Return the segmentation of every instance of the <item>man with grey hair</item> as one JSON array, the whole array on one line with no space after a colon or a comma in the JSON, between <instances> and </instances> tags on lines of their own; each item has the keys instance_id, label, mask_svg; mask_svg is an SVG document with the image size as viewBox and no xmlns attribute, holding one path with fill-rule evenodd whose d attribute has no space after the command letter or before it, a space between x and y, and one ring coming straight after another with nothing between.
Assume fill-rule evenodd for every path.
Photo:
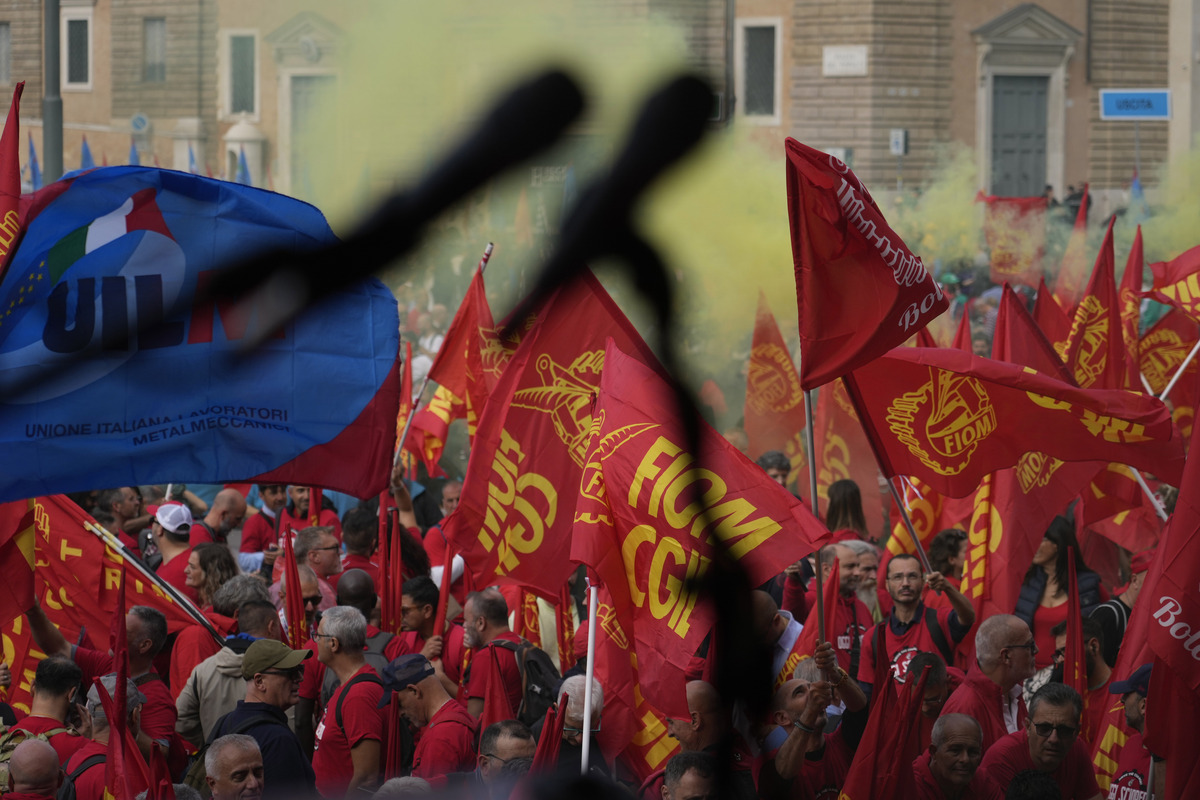
<instances>
[{"instance_id":1,"label":"man with grey hair","mask_svg":"<svg viewBox=\"0 0 1200 800\"><path fill-rule=\"evenodd\" d=\"M216 739L206 751L204 760L206 773L206 781L211 793L212 800L260 800L265 783L262 756L255 738L242 734L230 734Z\"/></svg>"},{"instance_id":2,"label":"man with grey hair","mask_svg":"<svg viewBox=\"0 0 1200 800\"><path fill-rule=\"evenodd\" d=\"M563 681L559 690L559 697L566 693L567 699L565 710L560 710L565 716L559 753L558 766L560 771L578 774L582 763L582 742L584 735L590 738L589 771L594 775L608 775L608 769L601 755L596 734L600 730L604 701L604 692L598 680L592 678L591 716L589 731L584 731L584 719L586 675L573 675ZM539 733L535 727L535 735Z\"/></svg>"},{"instance_id":3,"label":"man with grey hair","mask_svg":"<svg viewBox=\"0 0 1200 800\"><path fill-rule=\"evenodd\" d=\"M857 538L842 542L858 555L860 579L856 591L858 598L867 608L875 624L882 621L890 611L891 597L879 588L878 573L880 558L879 549L869 542Z\"/></svg>"},{"instance_id":4,"label":"man with grey hair","mask_svg":"<svg viewBox=\"0 0 1200 800\"><path fill-rule=\"evenodd\" d=\"M57 752L49 743L43 740L30 738L22 742L12 751L8 764L8 786L4 796L16 800L52 800L56 795L63 781L63 773L60 766Z\"/></svg>"},{"instance_id":5,"label":"man with grey hair","mask_svg":"<svg viewBox=\"0 0 1200 800\"><path fill-rule=\"evenodd\" d=\"M983 733L983 747L985 754L996 741L1019 730L1024 725L1027 714L1021 690L1023 681L1032 676L1035 670L1034 657L1038 649L1026 622L1013 615L994 615L981 623L976 634L976 663L971 666L964 681L950 696L943 708L942 714L962 713L974 718L981 726Z\"/></svg>"},{"instance_id":6,"label":"man with grey hair","mask_svg":"<svg viewBox=\"0 0 1200 800\"><path fill-rule=\"evenodd\" d=\"M97 689L94 683L88 690L85 709L90 719L92 741L75 753L67 762L64 770L74 783L77 799L82 800L102 800L105 792L105 764L111 728ZM146 697L131 679L126 682L126 702L127 722L130 734L137 738L140 730L142 710ZM115 697L116 675L106 675L99 680L109 696Z\"/></svg>"},{"instance_id":7,"label":"man with grey hair","mask_svg":"<svg viewBox=\"0 0 1200 800\"><path fill-rule=\"evenodd\" d=\"M340 685L332 695L316 734L316 741L312 764L316 775L317 790L325 797L340 797L360 789L369 791L377 785L381 762L381 742L386 723L380 706L383 690L381 679L364 658L367 622L360 610L347 606L336 606L325 612L313 637L317 642L319 660L337 675Z\"/></svg>"},{"instance_id":8,"label":"man with grey hair","mask_svg":"<svg viewBox=\"0 0 1200 800\"><path fill-rule=\"evenodd\" d=\"M331 576L341 572L340 543L340 528L336 530L329 525L303 527L293 537L293 550L297 565L311 569L317 577L319 592L322 599L317 610L323 611L337 604L335 590L329 580ZM273 579L276 587L280 586L286 572L283 558L275 560Z\"/></svg>"},{"instance_id":9,"label":"man with grey hair","mask_svg":"<svg viewBox=\"0 0 1200 800\"><path fill-rule=\"evenodd\" d=\"M961 714L949 714L939 718L933 727L930 747L913 762L913 766L919 800L1001 800L1003 793L979 768L982 757L982 730L974 718Z\"/></svg>"},{"instance_id":10,"label":"man with grey hair","mask_svg":"<svg viewBox=\"0 0 1200 800\"><path fill-rule=\"evenodd\" d=\"M413 757L412 775L423 779L469 770L476 760L476 742L479 722L447 693L430 661L422 654L407 654L394 659L384 670L384 704L396 690L401 713L408 721L422 729Z\"/></svg>"},{"instance_id":11,"label":"man with grey hair","mask_svg":"<svg viewBox=\"0 0 1200 800\"><path fill-rule=\"evenodd\" d=\"M1024 729L1002 738L984 756L981 768L997 785L1008 786L1016 774L1030 769L1050 774L1060 789L1063 800L1098 800L1102 795L1096 781L1088 747L1079 735L1084 701L1074 689L1060 683L1047 683L1031 697L1028 719Z\"/></svg>"},{"instance_id":12,"label":"man with grey hair","mask_svg":"<svg viewBox=\"0 0 1200 800\"><path fill-rule=\"evenodd\" d=\"M463 611L464 644L475 651L465 684L468 711L478 719L483 711L485 694L491 687L502 686L506 689L509 705L514 713L519 713L523 695L523 684L520 666L517 662L517 651L523 640L510 630L508 619L509 610L503 597L494 587L468 594Z\"/></svg>"}]
</instances>

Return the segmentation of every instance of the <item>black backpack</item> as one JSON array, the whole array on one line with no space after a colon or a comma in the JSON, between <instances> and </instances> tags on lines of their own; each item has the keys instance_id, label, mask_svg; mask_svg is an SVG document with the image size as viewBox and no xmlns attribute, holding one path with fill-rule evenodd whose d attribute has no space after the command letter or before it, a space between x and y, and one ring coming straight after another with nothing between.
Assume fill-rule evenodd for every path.
<instances>
[{"instance_id":1,"label":"black backpack","mask_svg":"<svg viewBox=\"0 0 1200 800\"><path fill-rule=\"evenodd\" d=\"M383 652L394 637L391 632L382 631L367 639L364 654L365 661L375 670L377 675L382 675L384 668L388 666L389 662ZM340 681L332 669L325 669L320 699L322 708L326 707L335 690L340 686Z\"/></svg>"},{"instance_id":2,"label":"black backpack","mask_svg":"<svg viewBox=\"0 0 1200 800\"><path fill-rule=\"evenodd\" d=\"M494 639L488 645L494 645L513 652L519 669L522 685L522 698L520 707L516 712L518 719L530 727L544 719L546 713L558 700L562 679L561 675L546 652L523 639L519 644L501 639Z\"/></svg>"},{"instance_id":3,"label":"black backpack","mask_svg":"<svg viewBox=\"0 0 1200 800\"><path fill-rule=\"evenodd\" d=\"M74 770L66 775L56 795L56 800L76 800L77 796L75 781L85 772L94 766L102 764L107 760L105 755L96 754L87 758Z\"/></svg>"}]
</instances>

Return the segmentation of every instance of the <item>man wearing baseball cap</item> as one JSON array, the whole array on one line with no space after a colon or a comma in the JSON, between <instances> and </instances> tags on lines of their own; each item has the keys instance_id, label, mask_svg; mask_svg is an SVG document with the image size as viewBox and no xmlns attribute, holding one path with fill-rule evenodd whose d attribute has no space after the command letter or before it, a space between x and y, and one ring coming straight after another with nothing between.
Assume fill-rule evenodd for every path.
<instances>
[{"instance_id":1,"label":"man wearing baseball cap","mask_svg":"<svg viewBox=\"0 0 1200 800\"><path fill-rule=\"evenodd\" d=\"M200 602L199 594L194 588L187 586L184 571L191 553L190 538L190 530L193 524L193 518L187 506L177 503L166 503L157 507L151 526L151 536L162 557L162 562L156 571L159 577L185 595L199 608Z\"/></svg>"},{"instance_id":2,"label":"man wearing baseball cap","mask_svg":"<svg viewBox=\"0 0 1200 800\"><path fill-rule=\"evenodd\" d=\"M245 700L238 701L236 708L216 722L209 740L237 732L257 740L264 764L264 798L311 797L315 792L315 773L296 736L289 727L286 711L297 703L304 661L313 655L309 649L294 650L276 639L262 638L251 643L242 657L242 675L246 682Z\"/></svg>"},{"instance_id":3,"label":"man wearing baseball cap","mask_svg":"<svg viewBox=\"0 0 1200 800\"><path fill-rule=\"evenodd\" d=\"M1154 555L1154 551L1144 551L1133 556L1131 563L1131 577L1126 585L1115 590L1113 598L1093 609L1089 617L1100 624L1103 633L1102 646L1102 655L1105 662L1111 667L1115 666L1119 649L1125 633L1129 617L1143 585L1148 570Z\"/></svg>"},{"instance_id":4,"label":"man wearing baseball cap","mask_svg":"<svg viewBox=\"0 0 1200 800\"><path fill-rule=\"evenodd\" d=\"M1109 693L1121 696L1127 725L1137 732L1129 737L1120 752L1118 763L1107 797L1125 800L1142 800L1146 798L1151 761L1154 760L1155 783L1154 796L1165 797L1165 763L1145 748L1142 742L1145 722L1145 714L1152 663L1142 665L1125 680L1113 681L1109 687Z\"/></svg>"},{"instance_id":5,"label":"man wearing baseball cap","mask_svg":"<svg viewBox=\"0 0 1200 800\"><path fill-rule=\"evenodd\" d=\"M446 692L429 660L421 654L409 654L395 659L383 670L384 694L379 705L386 704L395 690L401 713L414 725L424 728L414 754L412 774L433 782L451 773L470 771L476 762L477 721L466 709Z\"/></svg>"}]
</instances>

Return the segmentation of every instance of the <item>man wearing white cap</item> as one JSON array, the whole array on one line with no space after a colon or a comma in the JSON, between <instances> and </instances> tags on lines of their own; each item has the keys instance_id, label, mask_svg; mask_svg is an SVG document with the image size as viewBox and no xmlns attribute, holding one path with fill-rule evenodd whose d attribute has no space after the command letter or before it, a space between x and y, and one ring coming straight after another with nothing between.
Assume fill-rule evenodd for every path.
<instances>
[{"instance_id":1,"label":"man wearing white cap","mask_svg":"<svg viewBox=\"0 0 1200 800\"><path fill-rule=\"evenodd\" d=\"M152 538L162 556L162 563L157 569L158 576L182 593L199 606L200 598L195 589L186 585L184 570L191 552L190 539L190 530L193 524L192 515L187 507L178 503L166 503L158 507L152 522L151 531Z\"/></svg>"}]
</instances>

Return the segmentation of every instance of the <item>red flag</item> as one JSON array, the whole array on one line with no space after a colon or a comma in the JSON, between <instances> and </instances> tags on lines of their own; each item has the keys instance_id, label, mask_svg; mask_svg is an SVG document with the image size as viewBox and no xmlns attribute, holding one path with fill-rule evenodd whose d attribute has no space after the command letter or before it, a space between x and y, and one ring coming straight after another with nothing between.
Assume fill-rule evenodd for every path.
<instances>
[{"instance_id":1,"label":"red flag","mask_svg":"<svg viewBox=\"0 0 1200 800\"><path fill-rule=\"evenodd\" d=\"M870 361L902 343L948 308L949 303L922 263L889 226L865 187L847 166L835 158L789 138L784 142L787 159L787 194L798 299L801 346L800 381L805 390L823 385Z\"/></svg>"},{"instance_id":2,"label":"red flag","mask_svg":"<svg viewBox=\"0 0 1200 800\"><path fill-rule=\"evenodd\" d=\"M1200 337L1200 328L1194 320L1180 311L1172 309L1150 328L1140 340L1139 349L1139 363L1141 371L1151 389L1156 395L1161 393L1172 379ZM1195 382L1185 374L1172 390L1171 399L1177 398L1176 392L1189 389ZM1190 372L1196 370L1196 360L1194 358L1187 368Z\"/></svg>"},{"instance_id":3,"label":"red flag","mask_svg":"<svg viewBox=\"0 0 1200 800\"><path fill-rule=\"evenodd\" d=\"M635 330L589 271L584 278L555 292L544 306L493 391L480 423L458 509L442 526L447 541L463 555L476 585L519 584L553 602L573 568L569 558L573 507L583 469L592 421L592 401L604 364L605 340L611 336L621 348L650 364L658 363Z\"/></svg>"},{"instance_id":4,"label":"red flag","mask_svg":"<svg viewBox=\"0 0 1200 800\"><path fill-rule=\"evenodd\" d=\"M810 504L812 508L819 508L821 502L827 506L829 487L838 480L852 479L860 488L864 517L870 531L878 533L883 517L883 502L877 487L879 472L871 448L843 383L838 381L826 385L819 390L814 419L814 432L816 460L818 465L818 492L820 503Z\"/></svg>"},{"instance_id":5,"label":"red flag","mask_svg":"<svg viewBox=\"0 0 1200 800\"><path fill-rule=\"evenodd\" d=\"M1079 386L1086 389L1112 389L1137 388L1126 384L1125 352L1120 311L1120 302L1115 284L1112 232L1114 222L1110 220L1086 293L1077 307L1073 318L1064 360Z\"/></svg>"},{"instance_id":6,"label":"red flag","mask_svg":"<svg viewBox=\"0 0 1200 800\"><path fill-rule=\"evenodd\" d=\"M1200 719L1200 701L1190 680L1174 668L1170 662L1156 654L1150 678L1143 743L1151 752L1165 759L1166 781L1165 798L1200 798L1200 741L1193 733L1196 719ZM1156 769L1164 768L1161 763Z\"/></svg>"},{"instance_id":7,"label":"red flag","mask_svg":"<svg viewBox=\"0 0 1200 800\"><path fill-rule=\"evenodd\" d=\"M323 490L317 487L311 487L309 493L308 522L309 526L318 526L320 523L320 514L323 502Z\"/></svg>"},{"instance_id":8,"label":"red flag","mask_svg":"<svg viewBox=\"0 0 1200 800\"><path fill-rule=\"evenodd\" d=\"M1067 340L1071 325L1071 319L1046 286L1044 281L1040 283L1035 302L1033 316L1038 325L1061 359L1065 356Z\"/></svg>"},{"instance_id":9,"label":"red flag","mask_svg":"<svg viewBox=\"0 0 1200 800\"><path fill-rule=\"evenodd\" d=\"M839 800L890 800L917 797L913 764L920 751L920 708L929 671L927 667L916 684L915 690L905 686L897 691L898 684L891 680L876 681L875 686L882 686L882 698L872 704L868 720L839 796Z\"/></svg>"},{"instance_id":10,"label":"red flag","mask_svg":"<svg viewBox=\"0 0 1200 800\"><path fill-rule=\"evenodd\" d=\"M990 253L990 278L994 284L1010 283L1021 284L1036 288L1042 277L1042 260L1045 244L1045 220L1047 205L1045 197L1017 198L988 196L983 198L987 208L984 224L984 233Z\"/></svg>"},{"instance_id":11,"label":"red flag","mask_svg":"<svg viewBox=\"0 0 1200 800\"><path fill-rule=\"evenodd\" d=\"M129 677L126 618L126 570L122 566L119 576L110 631L110 646L113 652L116 678L112 700L99 680L95 681L110 727L105 769L106 781L105 793L117 800L132 800L144 789L151 785L149 771L135 744L127 723L128 677Z\"/></svg>"},{"instance_id":12,"label":"red flag","mask_svg":"<svg viewBox=\"0 0 1200 800\"><path fill-rule=\"evenodd\" d=\"M1136 391L1142 391L1142 386L1139 376L1139 338L1141 293L1144 269L1144 259L1141 227L1139 224L1127 261L1119 289L1120 317L1125 353L1126 387Z\"/></svg>"},{"instance_id":13,"label":"red flag","mask_svg":"<svg viewBox=\"0 0 1200 800\"><path fill-rule=\"evenodd\" d=\"M480 658L491 658L493 662L491 670L487 670L484 691L484 704L480 717L480 730L485 730L493 723L515 718L516 714L510 703L507 692L504 685L494 685L501 680L502 676L497 660L497 647L481 649L478 653ZM476 668L483 668L482 663Z\"/></svg>"},{"instance_id":14,"label":"red flag","mask_svg":"<svg viewBox=\"0 0 1200 800\"><path fill-rule=\"evenodd\" d=\"M1064 665L1063 683L1077 691L1083 700L1082 720L1088 720L1088 679L1084 649L1084 640L1076 570L1076 555L1073 548L1068 547L1068 584L1067 588L1068 606L1066 624L1066 647ZM1092 744L1088 739L1088 728L1084 725L1079 734L1088 745Z\"/></svg>"},{"instance_id":15,"label":"red flag","mask_svg":"<svg viewBox=\"0 0 1200 800\"><path fill-rule=\"evenodd\" d=\"M451 392L445 387L439 386L430 400L425 406L415 411L406 448L419 456L431 477L445 477L446 473L441 468L439 463L449 431L450 424L456 419L467 417L465 401Z\"/></svg>"},{"instance_id":16,"label":"red flag","mask_svg":"<svg viewBox=\"0 0 1200 800\"><path fill-rule=\"evenodd\" d=\"M948 528L964 529L972 514L973 501L969 498L946 498L917 477L907 477L901 492L901 498L922 547L927 551L935 535ZM890 555L915 554L916 549L898 508L890 506L891 535L887 541L886 548ZM886 573L886 564L881 562L880 567Z\"/></svg>"},{"instance_id":17,"label":"red flag","mask_svg":"<svg viewBox=\"0 0 1200 800\"><path fill-rule=\"evenodd\" d=\"M404 771L403 735L400 726L408 724L402 715L398 698L399 692L393 690L390 694L387 716L387 730L385 750L383 761L383 777L385 781L395 777L403 777Z\"/></svg>"},{"instance_id":18,"label":"red flag","mask_svg":"<svg viewBox=\"0 0 1200 800\"><path fill-rule=\"evenodd\" d=\"M1120 391L1079 389L1008 363L972 356L958 351L899 348L846 377L849 390L869 438L877 448L881 468L888 477L900 474L916 475L948 496L963 496L975 489L986 473L1013 466L1034 447L1061 460L1113 460L1151 470L1169 480L1181 473L1183 453L1165 406L1156 399Z\"/></svg>"},{"instance_id":19,"label":"red flag","mask_svg":"<svg viewBox=\"0 0 1200 800\"><path fill-rule=\"evenodd\" d=\"M611 594L619 619L631 634L642 663L657 664L657 669L642 675L642 691L664 712L688 714L682 695L682 674L714 623L714 610L699 601L693 581L704 576L721 540L725 554L745 568L751 585L761 584L795 561L797 554L812 552L830 536L799 500L778 484L763 479L761 470L707 424L700 425L701 467L682 446L687 440L674 409L674 393L659 374L624 353L610 339L593 416L592 435L577 501L571 559L591 567Z\"/></svg>"},{"instance_id":20,"label":"red flag","mask_svg":"<svg viewBox=\"0 0 1200 800\"><path fill-rule=\"evenodd\" d=\"M305 615L305 605L293 543L294 536L289 532L282 537L284 541L285 607L287 620L286 641L292 649L301 649L308 638L307 623Z\"/></svg>"},{"instance_id":21,"label":"red flag","mask_svg":"<svg viewBox=\"0 0 1200 800\"><path fill-rule=\"evenodd\" d=\"M792 654L797 657L787 659L783 670L777 677L772 690L776 690L789 680L795 669L795 665L806 658L812 657L821 641L819 634L822 628L817 604L814 602L807 615L802 629L792 649ZM834 558L830 574L823 580L822 607L824 618L823 630L828 638L836 632L836 614L840 585L840 559Z\"/></svg>"},{"instance_id":22,"label":"red flag","mask_svg":"<svg viewBox=\"0 0 1200 800\"><path fill-rule=\"evenodd\" d=\"M770 450L781 450L788 456L793 471L799 471L805 462L802 432L805 427L804 401L797 371L764 295L760 292L746 385L744 427L749 441L748 454L753 460Z\"/></svg>"},{"instance_id":23,"label":"red flag","mask_svg":"<svg viewBox=\"0 0 1200 800\"><path fill-rule=\"evenodd\" d=\"M451 543L447 542L444 549L443 569L439 589L438 606L436 610L434 630L437 635L444 635L448 603L450 592L450 586L453 582L452 577L452 566L456 550Z\"/></svg>"},{"instance_id":24,"label":"red flag","mask_svg":"<svg viewBox=\"0 0 1200 800\"><path fill-rule=\"evenodd\" d=\"M1082 298L1086 268L1086 241L1089 186L1085 182L1081 202L1070 238L1060 266L1053 294L1059 305L1065 309L1073 310Z\"/></svg>"},{"instance_id":25,"label":"red flag","mask_svg":"<svg viewBox=\"0 0 1200 800\"><path fill-rule=\"evenodd\" d=\"M24 85L23 80L15 85L11 104L3 131L0 135L0 281L6 272L14 244L20 231L19 218L19 206L21 195L21 175L19 149L19 108Z\"/></svg>"},{"instance_id":26,"label":"red flag","mask_svg":"<svg viewBox=\"0 0 1200 800\"><path fill-rule=\"evenodd\" d=\"M606 587L598 588L597 623L594 652L589 656L595 659L595 678L604 687L605 703L604 723L596 736L606 761L619 761L640 783L653 773L663 768L670 757L679 751L679 742L668 734L663 713L652 704L640 687L640 673L632 642L618 621L611 597Z\"/></svg>"},{"instance_id":27,"label":"red flag","mask_svg":"<svg viewBox=\"0 0 1200 800\"><path fill-rule=\"evenodd\" d=\"M11 621L20 617L31 606L34 597L35 517L33 501L21 500L0 504L0 562L7 566L5 580L0 583L0 625L6 625Z\"/></svg>"},{"instance_id":28,"label":"red flag","mask_svg":"<svg viewBox=\"0 0 1200 800\"><path fill-rule=\"evenodd\" d=\"M1060 380L1066 383L1074 383L1074 379L1055 350L1054 346L1030 315L1023 302L1013 290L1006 285L1003 290L996 321L993 354L994 358L1034 369L1040 373ZM1046 295L1048 303L1054 303L1053 299Z\"/></svg>"},{"instance_id":29,"label":"red flag","mask_svg":"<svg viewBox=\"0 0 1200 800\"><path fill-rule=\"evenodd\" d=\"M574 606L574 600L567 586L565 584L561 591L556 615L557 623L557 640L560 668L560 672L565 673L575 665L574 642L575 632L574 617L572 613Z\"/></svg>"},{"instance_id":30,"label":"red flag","mask_svg":"<svg viewBox=\"0 0 1200 800\"><path fill-rule=\"evenodd\" d=\"M951 348L961 350L969 353L973 352L972 333L970 319L971 306L973 305L973 298L967 300L955 332L954 338L951 344Z\"/></svg>"},{"instance_id":31,"label":"red flag","mask_svg":"<svg viewBox=\"0 0 1200 800\"><path fill-rule=\"evenodd\" d=\"M378 548L376 554L379 560L378 580L375 588L380 598L380 621L379 626L381 630L397 635L401 632L401 620L394 604L391 568L391 551L388 521L390 493L384 492L379 495L378 528Z\"/></svg>"},{"instance_id":32,"label":"red flag","mask_svg":"<svg viewBox=\"0 0 1200 800\"><path fill-rule=\"evenodd\" d=\"M558 704L547 710L541 735L538 742L530 769L530 773L551 773L557 769L562 740L562 733L566 716L566 704L569 696L565 692L560 696Z\"/></svg>"},{"instance_id":33,"label":"red flag","mask_svg":"<svg viewBox=\"0 0 1200 800\"><path fill-rule=\"evenodd\" d=\"M413 398L412 344L409 340L404 345L404 356L400 371L401 385L396 427L396 436L398 456L393 456L402 460L405 474L410 477L415 475L415 459L421 456L421 448L413 443L416 441L412 427L408 425L408 421L414 410ZM386 489L380 497L390 496ZM404 438L406 426L408 430L407 438Z\"/></svg>"},{"instance_id":34,"label":"red flag","mask_svg":"<svg viewBox=\"0 0 1200 800\"><path fill-rule=\"evenodd\" d=\"M1200 321L1200 260L1200 246L1190 249L1168 262L1157 262L1150 265L1153 278L1153 285L1146 295L1176 308L1194 320Z\"/></svg>"}]
</instances>

